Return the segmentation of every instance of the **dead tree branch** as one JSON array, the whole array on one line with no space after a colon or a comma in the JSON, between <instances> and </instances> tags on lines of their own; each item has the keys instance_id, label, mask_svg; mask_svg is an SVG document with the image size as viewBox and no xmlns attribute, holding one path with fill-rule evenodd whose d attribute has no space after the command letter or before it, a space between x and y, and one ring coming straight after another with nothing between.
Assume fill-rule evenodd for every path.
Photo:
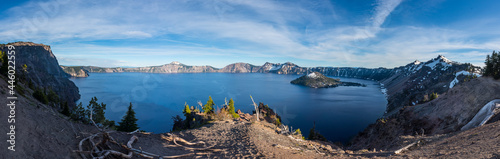
<instances>
[{"instance_id":1,"label":"dead tree branch","mask_svg":"<svg viewBox=\"0 0 500 159\"><path fill-rule=\"evenodd\" d=\"M259 119L259 112L257 104L255 103L252 96L250 94L250 97L252 100L256 113L257 121L261 121Z\"/></svg>"}]
</instances>

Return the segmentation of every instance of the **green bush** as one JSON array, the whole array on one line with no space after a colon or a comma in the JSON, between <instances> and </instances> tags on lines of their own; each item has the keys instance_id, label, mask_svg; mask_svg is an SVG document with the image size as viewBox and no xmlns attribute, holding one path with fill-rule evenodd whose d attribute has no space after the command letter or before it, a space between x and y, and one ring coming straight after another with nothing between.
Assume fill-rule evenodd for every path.
<instances>
[{"instance_id":1,"label":"green bush","mask_svg":"<svg viewBox=\"0 0 500 159\"><path fill-rule=\"evenodd\" d=\"M295 134L300 134L301 135L302 134L300 129L296 129L294 133Z\"/></svg>"}]
</instances>

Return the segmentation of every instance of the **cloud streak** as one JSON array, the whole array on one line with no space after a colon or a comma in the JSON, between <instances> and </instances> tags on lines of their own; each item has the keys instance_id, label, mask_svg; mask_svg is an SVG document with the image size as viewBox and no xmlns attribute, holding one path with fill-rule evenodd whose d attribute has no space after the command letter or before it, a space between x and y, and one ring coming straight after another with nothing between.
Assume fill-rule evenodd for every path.
<instances>
[{"instance_id":1,"label":"cloud streak","mask_svg":"<svg viewBox=\"0 0 500 159\"><path fill-rule=\"evenodd\" d=\"M448 28L413 26L402 25L390 27L385 24L395 10L403 4L402 0L376 0L365 20L354 23L348 20L350 15L337 11L341 6L325 1L303 1L295 3L263 0L253 1L234 0L208 1L161 1L151 0L142 2L132 1L84 1L50 0L46 2L31 1L21 6L14 7L5 12L0 22L0 36L7 42L21 40L51 44L59 56L68 59L82 58L81 54L112 61L113 65L134 65L162 64L162 60L149 61L145 58L141 61L131 60L130 57L148 56L152 59L176 57L196 61L210 56L219 57L234 57L252 59L265 58L306 60L302 65L315 66L319 63L334 66L392 67L402 65L414 59L426 60L439 53L460 58L473 52L497 48L499 39L493 36L500 34L496 31L485 39L489 42L467 40L476 37L480 31L463 30ZM464 54L451 54L450 51ZM123 61L132 62L129 64L124 64ZM200 63L196 65L204 65L209 63Z\"/></svg>"}]
</instances>

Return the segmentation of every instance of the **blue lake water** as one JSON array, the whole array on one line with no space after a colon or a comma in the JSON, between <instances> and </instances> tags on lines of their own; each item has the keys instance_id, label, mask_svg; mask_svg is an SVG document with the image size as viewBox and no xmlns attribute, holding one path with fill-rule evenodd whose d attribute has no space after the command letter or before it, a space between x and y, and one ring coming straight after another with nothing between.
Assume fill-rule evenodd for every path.
<instances>
[{"instance_id":1,"label":"blue lake water","mask_svg":"<svg viewBox=\"0 0 500 159\"><path fill-rule=\"evenodd\" d=\"M384 113L387 103L385 96L381 93L379 84L373 81L349 78L340 78L341 80L366 84L368 87L341 87L322 89L316 89L290 84L291 80L300 77L299 75L287 75L252 73L233 74L226 73L166 74L138 73L92 73L86 78L74 78L70 79L79 87L81 97L80 101L85 107L93 96L98 97L98 102L107 104L106 117L117 122L121 120L130 102L132 102L138 119L138 124L142 130L158 133L169 132L173 123L171 117L177 115L182 115L182 110L185 102L190 105L197 106L197 101L201 101L204 105L211 95L216 105L224 105L224 98L232 98L235 102L236 109L240 109L244 112L249 113L253 110L252 102L249 95L252 95L255 101L267 104L277 112L282 118L282 122L295 128L300 128L306 137L315 120L317 130L331 141L338 141L345 142L362 130L369 124L374 122Z\"/></svg>"}]
</instances>

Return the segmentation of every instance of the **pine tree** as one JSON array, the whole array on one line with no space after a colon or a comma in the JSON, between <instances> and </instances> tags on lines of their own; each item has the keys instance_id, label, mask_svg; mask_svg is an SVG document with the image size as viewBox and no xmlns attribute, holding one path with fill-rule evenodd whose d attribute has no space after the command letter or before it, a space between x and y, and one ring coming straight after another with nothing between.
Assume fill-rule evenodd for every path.
<instances>
[{"instance_id":1,"label":"pine tree","mask_svg":"<svg viewBox=\"0 0 500 159\"><path fill-rule=\"evenodd\" d=\"M234 102L232 98L229 100L228 107L229 114L230 113L232 114L235 113L235 111Z\"/></svg>"},{"instance_id":2,"label":"pine tree","mask_svg":"<svg viewBox=\"0 0 500 159\"><path fill-rule=\"evenodd\" d=\"M490 76L496 79L500 79L500 52L497 52L493 51L491 56L489 55L487 55L485 62L484 74L482 75L486 76Z\"/></svg>"},{"instance_id":3,"label":"pine tree","mask_svg":"<svg viewBox=\"0 0 500 159\"><path fill-rule=\"evenodd\" d=\"M92 111L92 120L96 123L101 123L101 124L105 122L106 118L105 119L105 114L106 104L103 103L99 104L97 103L98 99L95 97L93 97L89 103L89 104L87 107L86 114L90 116L90 111Z\"/></svg>"},{"instance_id":4,"label":"pine tree","mask_svg":"<svg viewBox=\"0 0 500 159\"><path fill-rule=\"evenodd\" d=\"M127 110L126 115L122 118L121 122L117 123L120 125L117 128L118 131L131 132L136 130L139 129L138 125L135 123L139 120L135 117L135 112L132 108L132 104L131 102L128 108L128 112Z\"/></svg>"},{"instance_id":5,"label":"pine tree","mask_svg":"<svg viewBox=\"0 0 500 159\"><path fill-rule=\"evenodd\" d=\"M187 120L191 115L191 110L188 104L186 104L184 110L183 111L184 115L186 118Z\"/></svg>"},{"instance_id":6,"label":"pine tree","mask_svg":"<svg viewBox=\"0 0 500 159\"><path fill-rule=\"evenodd\" d=\"M485 62L485 66L484 73L485 76L489 76L491 74L492 68L492 64L491 60L490 55L487 55Z\"/></svg>"},{"instance_id":7,"label":"pine tree","mask_svg":"<svg viewBox=\"0 0 500 159\"><path fill-rule=\"evenodd\" d=\"M239 118L240 116L235 112L234 101L233 102L232 97L229 101L228 105L228 109L229 113L231 113L234 119L235 118Z\"/></svg>"},{"instance_id":8,"label":"pine tree","mask_svg":"<svg viewBox=\"0 0 500 159\"><path fill-rule=\"evenodd\" d=\"M1 60L2 64L0 68L0 74L7 75L8 73L8 57L6 52L0 51L1 56L0 60L1 58L2 62Z\"/></svg>"},{"instance_id":9,"label":"pine tree","mask_svg":"<svg viewBox=\"0 0 500 159\"><path fill-rule=\"evenodd\" d=\"M500 52L495 52L493 56L494 56L493 61L493 68L492 72L493 74L492 76L496 79L500 79Z\"/></svg>"},{"instance_id":10,"label":"pine tree","mask_svg":"<svg viewBox=\"0 0 500 159\"><path fill-rule=\"evenodd\" d=\"M80 102L75 108L72 112L71 114L71 118L74 120L79 121L87 122L87 118L86 111L83 107L82 102Z\"/></svg>"},{"instance_id":11,"label":"pine tree","mask_svg":"<svg viewBox=\"0 0 500 159\"><path fill-rule=\"evenodd\" d=\"M204 106L203 108L204 112L208 114L210 113L214 113L214 109L213 111L214 107L213 109L214 103L210 95L209 98L207 102Z\"/></svg>"},{"instance_id":12,"label":"pine tree","mask_svg":"<svg viewBox=\"0 0 500 159\"><path fill-rule=\"evenodd\" d=\"M61 113L64 115L69 116L71 116L71 114L69 110L69 107L67 102L66 101L63 105L63 109Z\"/></svg>"},{"instance_id":13,"label":"pine tree","mask_svg":"<svg viewBox=\"0 0 500 159\"><path fill-rule=\"evenodd\" d=\"M43 89L37 89L33 92L32 96L39 101L44 104L48 104L49 102L49 101L47 97L43 91L41 90Z\"/></svg>"}]
</instances>

